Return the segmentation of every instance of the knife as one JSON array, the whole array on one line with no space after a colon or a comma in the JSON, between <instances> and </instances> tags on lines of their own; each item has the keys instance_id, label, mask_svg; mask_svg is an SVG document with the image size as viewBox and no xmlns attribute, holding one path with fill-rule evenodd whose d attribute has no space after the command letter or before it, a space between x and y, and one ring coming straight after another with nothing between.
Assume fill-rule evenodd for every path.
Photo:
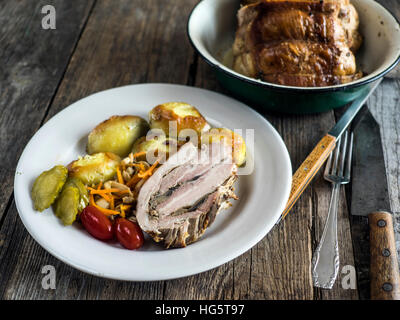
<instances>
[{"instance_id":1,"label":"knife","mask_svg":"<svg viewBox=\"0 0 400 320\"><path fill-rule=\"evenodd\" d=\"M381 79L372 84L371 89L366 89L361 96L354 100L333 128L324 136L295 173L292 178L292 185L288 202L277 223L284 219L300 196L322 166L336 145L336 143L362 107L369 97L383 80Z\"/></svg>"},{"instance_id":2,"label":"knife","mask_svg":"<svg viewBox=\"0 0 400 320\"><path fill-rule=\"evenodd\" d=\"M367 107L365 114L353 130L354 134L354 148L353 161L351 215L368 217L370 244L370 298L376 300L400 300L400 280L393 226L393 219L390 213L390 205L385 165L379 126ZM357 226L358 236L363 236L364 240L368 235L368 227L366 218L356 216L351 222L364 224L364 226ZM358 243L365 248L369 243L362 244L363 239L359 239ZM368 255L368 250L364 254Z\"/></svg>"}]
</instances>

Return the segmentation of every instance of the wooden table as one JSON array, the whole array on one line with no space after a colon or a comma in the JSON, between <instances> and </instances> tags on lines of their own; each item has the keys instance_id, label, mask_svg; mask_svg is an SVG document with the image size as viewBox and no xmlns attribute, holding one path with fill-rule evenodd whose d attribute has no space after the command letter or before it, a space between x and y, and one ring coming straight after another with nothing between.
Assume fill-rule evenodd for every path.
<instances>
[{"instance_id":1,"label":"wooden table","mask_svg":"<svg viewBox=\"0 0 400 320\"><path fill-rule=\"evenodd\" d=\"M253 248L234 260L208 272L186 278L169 281L138 283L106 280L85 274L70 267L50 255L35 242L24 228L16 210L13 194L13 181L16 164L25 145L41 125L66 106L92 93L114 87L136 83L155 82L175 83L201 87L228 94L216 81L209 66L193 51L186 36L186 19L197 0L60 0L42 1L0 1L0 264L0 298L7 299L355 299L367 297L363 289L342 289L340 273L334 289L329 291L313 288L311 276L311 257L321 233L326 216L331 190L320 174L302 196L288 217ZM371 99L371 110L381 124L393 211L400 217L400 114L398 110L400 95L400 81L386 79ZM290 152L293 168L297 168L321 137L335 122L334 112L317 115L299 116L285 116L262 112L281 134ZM341 266L354 265L351 229L344 189L339 214L339 230ZM41 26L42 15L41 8L47 4L54 5L57 13L57 30L43 30ZM42 290L42 268L45 264L55 266L57 273L56 290ZM383 1L400 16L400 7L395 0Z\"/></svg>"}]
</instances>

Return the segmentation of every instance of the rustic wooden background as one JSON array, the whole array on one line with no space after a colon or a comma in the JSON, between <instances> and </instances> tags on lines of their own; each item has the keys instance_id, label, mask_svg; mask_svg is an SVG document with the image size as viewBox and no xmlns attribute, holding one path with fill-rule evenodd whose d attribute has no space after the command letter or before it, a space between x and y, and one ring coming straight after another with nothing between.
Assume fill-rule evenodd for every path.
<instances>
[{"instance_id":1,"label":"rustic wooden background","mask_svg":"<svg viewBox=\"0 0 400 320\"><path fill-rule=\"evenodd\" d=\"M355 299L368 297L363 285L356 290L344 290L341 285L341 273L333 290L313 289L311 277L311 256L322 231L330 196L330 185L319 175L302 196L288 217L253 248L233 261L205 273L177 280L140 283L106 280L85 274L70 267L51 256L34 241L22 225L16 209L13 194L13 181L16 165L23 148L39 127L59 111L75 101L95 92L122 85L149 82L162 82L184 84L227 93L216 81L210 69L192 49L186 36L186 19L198 0L36 0L0 1L0 263L0 298L5 299ZM371 99L370 108L381 125L393 211L400 217L400 115L398 111L400 94L399 80L386 79ZM336 122L334 112L308 116L284 116L262 112L281 134L289 150L294 169L299 165L326 131ZM350 224L344 189L339 214L339 230L341 265L355 265ZM41 26L41 8L48 4L55 6L57 13L57 30L43 30ZM54 265L57 271L57 289L43 290L41 268L46 265ZM397 13L400 18L400 5L397 0L380 0Z\"/></svg>"}]
</instances>

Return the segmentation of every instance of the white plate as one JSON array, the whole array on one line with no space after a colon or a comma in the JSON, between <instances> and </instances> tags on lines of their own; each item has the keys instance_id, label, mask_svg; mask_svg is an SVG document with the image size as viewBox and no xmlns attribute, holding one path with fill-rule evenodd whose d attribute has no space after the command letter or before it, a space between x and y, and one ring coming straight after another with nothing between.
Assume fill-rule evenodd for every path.
<instances>
[{"instance_id":1,"label":"white plate","mask_svg":"<svg viewBox=\"0 0 400 320\"><path fill-rule=\"evenodd\" d=\"M273 127L260 115L242 103L217 93L197 88L164 84L141 84L112 89L92 95L73 104L56 115L43 126L31 139L20 158L16 171L14 189L17 208L24 225L32 236L43 248L62 261L80 270L97 276L121 280L139 281L162 280L188 276L214 268L233 259L248 250L263 238L275 224L284 208L289 196L292 172L289 156L283 141ZM113 115L133 114L147 118L147 114L154 106L167 101L184 101L196 106L211 124L219 124L232 129L255 129L254 148L249 144L248 152L255 162L254 172L247 176L240 176L237 186L237 192L240 198L230 209L221 213L199 241L185 248L165 250L151 240L146 241L141 250L131 251L124 249L116 243L105 243L92 238L78 223L65 228L49 209L41 213L34 211L30 195L30 190L34 180L42 171L47 170L57 164L66 164L84 154L87 135L98 123Z\"/></svg>"}]
</instances>

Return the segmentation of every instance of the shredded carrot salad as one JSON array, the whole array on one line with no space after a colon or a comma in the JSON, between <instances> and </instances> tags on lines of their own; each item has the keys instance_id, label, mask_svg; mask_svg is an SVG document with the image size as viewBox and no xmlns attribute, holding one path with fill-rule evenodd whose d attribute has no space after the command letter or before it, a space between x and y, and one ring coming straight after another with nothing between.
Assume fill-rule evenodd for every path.
<instances>
[{"instance_id":1,"label":"shredded carrot salad","mask_svg":"<svg viewBox=\"0 0 400 320\"><path fill-rule=\"evenodd\" d=\"M157 166L159 164L159 160L158 160L146 171L142 172L142 171L138 173L138 177L141 178L145 178L152 175L154 171L154 170Z\"/></svg>"},{"instance_id":2,"label":"shredded carrot salad","mask_svg":"<svg viewBox=\"0 0 400 320\"><path fill-rule=\"evenodd\" d=\"M137 184L143 180L147 180L152 175L159 164L159 160L149 167L146 163L140 162L133 162L135 158L146 154L146 152L141 152L134 154L130 154L129 156L133 163L128 163L121 162L116 171L116 180L113 181L129 188L119 188L114 186L111 188L105 188L103 183L101 182L96 186L87 187L89 194L90 205L95 207L107 216L113 216L120 215L121 217L125 217L128 211L134 207L130 204L125 204L123 200L124 196L129 196L133 197L133 201L136 201L138 190L135 190L136 185L141 186ZM135 169L134 173L128 181L125 181L123 174L127 167L134 167ZM108 204L108 208L105 208L96 202L103 198ZM109 186L106 182L105 184Z\"/></svg>"}]
</instances>

